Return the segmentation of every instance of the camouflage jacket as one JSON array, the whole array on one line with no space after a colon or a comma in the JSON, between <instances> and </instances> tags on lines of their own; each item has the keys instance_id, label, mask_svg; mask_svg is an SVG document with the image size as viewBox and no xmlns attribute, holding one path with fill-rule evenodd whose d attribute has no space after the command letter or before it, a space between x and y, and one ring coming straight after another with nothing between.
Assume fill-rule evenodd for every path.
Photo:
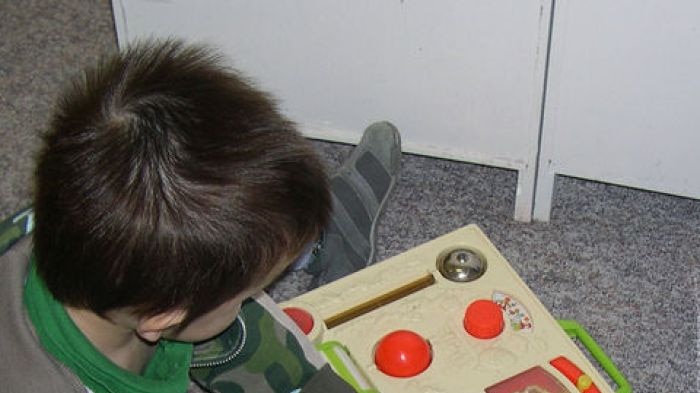
<instances>
[{"instance_id":1,"label":"camouflage jacket","mask_svg":"<svg viewBox=\"0 0 700 393\"><path fill-rule=\"evenodd\" d=\"M274 303L267 295L262 294L245 302L237 319L226 331L211 340L195 346L190 373L192 382L190 392L233 393L253 392L258 393L278 393L355 392L352 388L335 374L320 354L286 315ZM33 231L33 213L30 207L0 223L0 256L18 241Z\"/></svg>"}]
</instances>

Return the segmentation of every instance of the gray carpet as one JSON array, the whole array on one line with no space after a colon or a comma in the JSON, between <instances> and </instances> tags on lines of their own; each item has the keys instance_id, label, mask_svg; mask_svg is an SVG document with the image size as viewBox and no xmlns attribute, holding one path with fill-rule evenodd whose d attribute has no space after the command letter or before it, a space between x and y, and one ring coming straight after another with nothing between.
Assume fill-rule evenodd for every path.
<instances>
[{"instance_id":1,"label":"gray carpet","mask_svg":"<svg viewBox=\"0 0 700 393\"><path fill-rule=\"evenodd\" d=\"M512 171L405 154L401 177L379 229L378 259L389 257L468 223L478 223L554 315L582 322L629 378L636 392L700 392L698 328L700 324L700 201L686 199L564 177L556 178L552 222L525 224L512 221L516 175ZM0 180L0 213L4 216L30 202L32 161L38 142L38 134L44 129L55 94L67 76L95 60L99 52L117 49L108 1L22 1L0 0L0 164L3 174ZM302 292L309 280L302 272L286 276L270 290L278 301ZM330 168L337 167L352 148L346 145L315 142Z\"/></svg>"}]
</instances>

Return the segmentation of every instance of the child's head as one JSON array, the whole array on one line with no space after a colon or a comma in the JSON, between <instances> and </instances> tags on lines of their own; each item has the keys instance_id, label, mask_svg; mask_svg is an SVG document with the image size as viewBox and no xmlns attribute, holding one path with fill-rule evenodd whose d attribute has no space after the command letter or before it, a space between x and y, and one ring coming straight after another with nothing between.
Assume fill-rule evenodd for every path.
<instances>
[{"instance_id":1,"label":"child's head","mask_svg":"<svg viewBox=\"0 0 700 393\"><path fill-rule=\"evenodd\" d=\"M76 82L60 101L38 161L35 207L37 224L34 239L39 273L58 302L102 314L114 309L127 308L144 317L177 308L186 310L189 321L216 308L250 288L259 285L316 237L329 219L330 201L326 177L312 147L277 110L271 99L224 65L210 50L172 41L139 45L107 59Z\"/></svg>"}]
</instances>

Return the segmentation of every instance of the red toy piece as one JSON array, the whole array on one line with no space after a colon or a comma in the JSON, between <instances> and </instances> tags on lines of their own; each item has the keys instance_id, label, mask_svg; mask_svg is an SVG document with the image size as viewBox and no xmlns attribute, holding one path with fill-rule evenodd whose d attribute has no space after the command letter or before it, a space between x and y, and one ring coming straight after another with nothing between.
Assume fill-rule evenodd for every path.
<instances>
[{"instance_id":1,"label":"red toy piece","mask_svg":"<svg viewBox=\"0 0 700 393\"><path fill-rule=\"evenodd\" d=\"M405 330L399 330L388 334L381 339L376 346L375 355L375 363L380 371L388 375L396 377L411 377L419 374L425 370L430 364L432 360L432 350L429 343L421 336L411 331Z\"/></svg>"},{"instance_id":2,"label":"red toy piece","mask_svg":"<svg viewBox=\"0 0 700 393\"><path fill-rule=\"evenodd\" d=\"M484 339L488 339L496 337L501 334L504 328L504 319L502 313L501 307L489 300L476 300L469 305L466 310L463 324L466 331L475 338Z\"/></svg>"},{"instance_id":3,"label":"red toy piece","mask_svg":"<svg viewBox=\"0 0 700 393\"><path fill-rule=\"evenodd\" d=\"M312 330L314 326L314 320L310 313L300 308L294 307L287 307L282 310L297 324L297 326L301 329L303 333L308 335Z\"/></svg>"},{"instance_id":4,"label":"red toy piece","mask_svg":"<svg viewBox=\"0 0 700 393\"><path fill-rule=\"evenodd\" d=\"M601 393L589 376L585 374L572 362L568 358L561 356L549 362L551 365L559 371L570 381L575 385L576 385L578 390L583 393Z\"/></svg>"}]
</instances>

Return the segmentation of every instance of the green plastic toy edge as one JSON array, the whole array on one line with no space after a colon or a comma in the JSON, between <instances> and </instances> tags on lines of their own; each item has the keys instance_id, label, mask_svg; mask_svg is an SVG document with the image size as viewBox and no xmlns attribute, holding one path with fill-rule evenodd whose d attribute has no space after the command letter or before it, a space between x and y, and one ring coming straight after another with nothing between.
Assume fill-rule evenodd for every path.
<instances>
[{"instance_id":1,"label":"green plastic toy edge","mask_svg":"<svg viewBox=\"0 0 700 393\"><path fill-rule=\"evenodd\" d=\"M351 372L347 368L344 362L337 356L333 350L335 348L339 348L349 354L349 353L344 345L337 341L328 341L317 345L317 349L321 352L331 365L338 375L354 388L355 391L359 393L379 393L378 389L362 389L358 381L353 376Z\"/></svg>"},{"instance_id":2,"label":"green plastic toy edge","mask_svg":"<svg viewBox=\"0 0 700 393\"><path fill-rule=\"evenodd\" d=\"M618 369L613 362L596 342L578 322L573 320L558 320L560 327L572 338L578 339L581 343L590 353L610 377L618 386L616 393L631 393L632 389L626 378Z\"/></svg>"}]
</instances>

